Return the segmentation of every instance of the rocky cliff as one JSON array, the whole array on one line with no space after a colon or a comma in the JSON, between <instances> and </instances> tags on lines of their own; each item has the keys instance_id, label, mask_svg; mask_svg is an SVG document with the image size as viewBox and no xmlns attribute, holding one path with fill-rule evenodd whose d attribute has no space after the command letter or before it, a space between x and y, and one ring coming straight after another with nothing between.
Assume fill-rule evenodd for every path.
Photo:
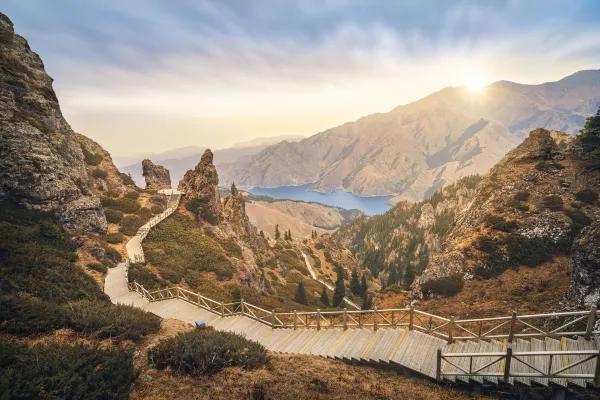
<instances>
[{"instance_id":1,"label":"rocky cliff","mask_svg":"<svg viewBox=\"0 0 600 400\"><path fill-rule=\"evenodd\" d=\"M92 193L92 185L88 176L83 152L75 134L62 115L52 84L52 79L46 74L41 58L31 50L26 40L14 32L13 23L0 12L0 199L6 199L32 209L54 212L58 215L60 223L67 229L78 231L106 232L107 224L99 199Z\"/></svg>"},{"instance_id":2,"label":"rocky cliff","mask_svg":"<svg viewBox=\"0 0 600 400\"><path fill-rule=\"evenodd\" d=\"M147 189L161 190L162 189L171 189L171 182L169 170L163 166L154 164L151 160L145 158L142 162L142 173L144 177Z\"/></svg>"},{"instance_id":3,"label":"rocky cliff","mask_svg":"<svg viewBox=\"0 0 600 400\"><path fill-rule=\"evenodd\" d=\"M203 208L214 217L218 218L221 214L221 202L218 185L219 179L216 169L213 163L213 154L211 150L207 149L202 156L200 161L193 170L188 170L180 182L177 189L185 191L187 201L191 200L198 199L198 203L202 203Z\"/></svg>"},{"instance_id":4,"label":"rocky cliff","mask_svg":"<svg viewBox=\"0 0 600 400\"><path fill-rule=\"evenodd\" d=\"M438 188L449 184L465 176L484 173L527 136L531 130L539 127L564 130L574 134L583 126L586 116L593 114L600 103L600 70L579 72L559 81L535 85L525 85L503 81L492 84L475 94L462 87L453 87L444 89L413 103L397 107L390 112L370 115L314 135L297 143L282 142L220 171L227 182L234 181L241 187L311 184L311 189L324 192L340 189L362 195L396 195L395 200L419 201L429 196Z\"/></svg>"}]
</instances>

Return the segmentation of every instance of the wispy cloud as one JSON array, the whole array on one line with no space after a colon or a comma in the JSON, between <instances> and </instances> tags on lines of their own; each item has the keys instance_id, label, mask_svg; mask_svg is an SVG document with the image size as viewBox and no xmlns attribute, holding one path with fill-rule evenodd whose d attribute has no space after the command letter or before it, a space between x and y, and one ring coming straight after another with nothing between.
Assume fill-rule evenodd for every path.
<instances>
[{"instance_id":1,"label":"wispy cloud","mask_svg":"<svg viewBox=\"0 0 600 400\"><path fill-rule=\"evenodd\" d=\"M503 79L534 83L560 78L581 68L600 68L600 5L594 1L382 1L322 0L288 1L207 1L113 0L80 2L76 0L32 1L8 0L3 10L15 23L16 28L42 57L57 89L64 112L75 129L96 139L115 154L163 150L165 145L152 139L168 133L174 147L192 144L219 147L252 137L292 133L311 134L371 112L384 111L450 85L459 85L472 77L490 82Z\"/></svg>"}]
</instances>

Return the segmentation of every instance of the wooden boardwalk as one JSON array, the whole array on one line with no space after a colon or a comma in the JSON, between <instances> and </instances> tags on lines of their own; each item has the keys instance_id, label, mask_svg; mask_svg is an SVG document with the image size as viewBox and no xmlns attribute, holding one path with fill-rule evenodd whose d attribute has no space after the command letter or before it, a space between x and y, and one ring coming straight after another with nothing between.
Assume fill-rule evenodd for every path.
<instances>
[{"instance_id":1,"label":"wooden boardwalk","mask_svg":"<svg viewBox=\"0 0 600 400\"><path fill-rule=\"evenodd\" d=\"M217 330L237 333L262 344L270 351L285 354L305 354L347 361L389 364L400 366L439 381L520 385L565 387L569 385L585 388L600 385L600 342L596 325L598 313L595 307L588 311L517 316L516 312L509 316L471 320L458 320L440 317L410 308L406 309L327 312L278 313L268 311L244 302L223 304L184 289L175 287L150 292L138 284L127 282L127 269L131 259L143 259L141 243L149 230L176 209L181 193L170 193L168 210L145 225L127 245L129 256L127 262L109 270L105 284L105 291L114 303L131 304L165 318L175 318L190 322L201 320Z\"/></svg>"}]
</instances>

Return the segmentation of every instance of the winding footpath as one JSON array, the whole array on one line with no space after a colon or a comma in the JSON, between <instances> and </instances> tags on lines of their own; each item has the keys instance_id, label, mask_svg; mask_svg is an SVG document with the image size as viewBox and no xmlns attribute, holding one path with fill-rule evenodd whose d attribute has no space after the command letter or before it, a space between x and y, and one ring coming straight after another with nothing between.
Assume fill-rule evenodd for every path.
<instances>
[{"instance_id":1,"label":"winding footpath","mask_svg":"<svg viewBox=\"0 0 600 400\"><path fill-rule=\"evenodd\" d=\"M317 281L322 284L328 289L333 292L335 292L334 286L328 283L321 279L319 279L316 272L312 266L307 256L304 252L301 252L304 258L307 269L308 269L312 279ZM361 310L361 307L357 304L346 297L344 297L344 301L351 306L357 310Z\"/></svg>"}]
</instances>

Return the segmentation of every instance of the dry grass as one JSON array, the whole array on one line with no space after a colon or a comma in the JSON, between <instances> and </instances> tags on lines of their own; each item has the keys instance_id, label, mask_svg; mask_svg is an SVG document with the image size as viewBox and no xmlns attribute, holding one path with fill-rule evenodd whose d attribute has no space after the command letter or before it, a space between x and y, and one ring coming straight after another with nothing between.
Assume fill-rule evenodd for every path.
<instances>
[{"instance_id":1,"label":"dry grass","mask_svg":"<svg viewBox=\"0 0 600 400\"><path fill-rule=\"evenodd\" d=\"M466 399L470 398L467 394L420 379L404 377L393 371L384 371L367 367L354 366L340 362L309 356L293 356L273 355L270 367L251 371L245 371L239 368L229 368L210 378L193 378L175 375L168 371L159 371L152 369L143 372L137 381L130 398L133 400L150 399L154 400L180 398L185 399L292 399L296 400L309 399L394 399L402 398L419 399Z\"/></svg>"},{"instance_id":2,"label":"dry grass","mask_svg":"<svg viewBox=\"0 0 600 400\"><path fill-rule=\"evenodd\" d=\"M568 257L555 257L555 259L538 267L522 267L517 270L509 269L497 277L486 280L480 279L475 279L465 282L464 290L455 296L441 299L434 299L415 303L415 308L445 317L452 315L461 318L476 318L509 315L513 310L521 314L530 314L546 312L559 309L571 282L572 274L572 265ZM408 292L397 294L384 295L378 304L378 308L397 308L407 306Z\"/></svg>"}]
</instances>

